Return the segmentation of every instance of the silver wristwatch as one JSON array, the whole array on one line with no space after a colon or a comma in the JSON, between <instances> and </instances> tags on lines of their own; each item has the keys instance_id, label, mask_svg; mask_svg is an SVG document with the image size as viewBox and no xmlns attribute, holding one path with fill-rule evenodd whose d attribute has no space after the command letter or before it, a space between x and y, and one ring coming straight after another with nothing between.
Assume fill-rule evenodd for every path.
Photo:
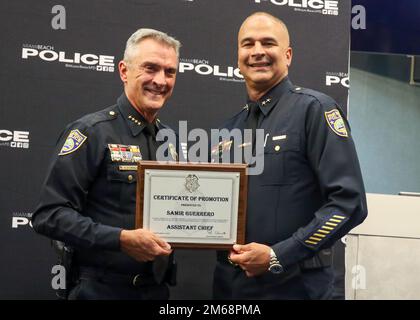
<instances>
[{"instance_id":1,"label":"silver wristwatch","mask_svg":"<svg viewBox=\"0 0 420 320\"><path fill-rule=\"evenodd\" d=\"M269 271L274 274L279 274L283 272L284 271L283 267L278 260L276 255L273 249L270 249L270 261L268 271Z\"/></svg>"}]
</instances>

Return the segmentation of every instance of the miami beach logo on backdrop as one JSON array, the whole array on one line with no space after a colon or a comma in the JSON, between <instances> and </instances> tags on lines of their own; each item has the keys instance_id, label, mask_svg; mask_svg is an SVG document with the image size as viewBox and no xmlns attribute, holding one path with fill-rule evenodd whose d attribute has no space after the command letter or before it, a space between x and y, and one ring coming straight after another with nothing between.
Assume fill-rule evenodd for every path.
<instances>
[{"instance_id":1,"label":"miami beach logo on backdrop","mask_svg":"<svg viewBox=\"0 0 420 320\"><path fill-rule=\"evenodd\" d=\"M22 227L32 227L31 219L32 217L32 212L13 212L12 215L12 226L11 224L12 229L16 229Z\"/></svg>"},{"instance_id":2,"label":"miami beach logo on backdrop","mask_svg":"<svg viewBox=\"0 0 420 320\"><path fill-rule=\"evenodd\" d=\"M220 81L244 82L243 76L240 74L239 68L231 66L222 66L218 64L210 64L208 60L204 59L194 58L180 58L179 67L178 69L179 73L193 72L200 75L205 76L211 76L218 77Z\"/></svg>"},{"instance_id":3,"label":"miami beach logo on backdrop","mask_svg":"<svg viewBox=\"0 0 420 320\"><path fill-rule=\"evenodd\" d=\"M4 146L7 147L22 149L29 149L29 131L13 131L5 129L0 129L0 147Z\"/></svg>"},{"instance_id":4,"label":"miami beach logo on backdrop","mask_svg":"<svg viewBox=\"0 0 420 320\"><path fill-rule=\"evenodd\" d=\"M114 72L115 68L114 61L115 57L113 56L88 53L73 52L57 50L53 47L55 46L38 44L37 45L29 44L23 44L21 58L26 60L35 59L39 59L45 62L54 62L63 63L65 67L70 68L96 71L103 72Z\"/></svg>"},{"instance_id":5,"label":"miami beach logo on backdrop","mask_svg":"<svg viewBox=\"0 0 420 320\"><path fill-rule=\"evenodd\" d=\"M331 86L340 85L346 88L349 88L350 84L349 83L349 77L348 73L342 72L327 72L326 74L326 78L325 80L326 86Z\"/></svg>"},{"instance_id":6,"label":"miami beach logo on backdrop","mask_svg":"<svg viewBox=\"0 0 420 320\"><path fill-rule=\"evenodd\" d=\"M314 13L320 13L326 15L332 15L337 16L339 13L338 5L338 1L328 0L253 0L259 4L265 2L269 2L275 5L282 6L288 6L294 8L295 11Z\"/></svg>"}]
</instances>

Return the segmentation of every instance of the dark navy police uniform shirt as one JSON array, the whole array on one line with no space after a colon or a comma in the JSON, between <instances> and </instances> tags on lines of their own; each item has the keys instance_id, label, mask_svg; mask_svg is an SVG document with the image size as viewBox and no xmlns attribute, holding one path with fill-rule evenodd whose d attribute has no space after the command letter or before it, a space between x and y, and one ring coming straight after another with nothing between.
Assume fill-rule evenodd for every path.
<instances>
[{"instance_id":1,"label":"dark navy police uniform shirt","mask_svg":"<svg viewBox=\"0 0 420 320\"><path fill-rule=\"evenodd\" d=\"M136 167L138 159L149 160L144 119L130 104L124 93L118 100L117 104L106 109L83 117L68 126L57 144L57 148L48 169L48 174L41 193L40 203L33 215L33 226L36 231L51 238L62 241L76 249L75 260L80 265L100 268L110 272L125 273L151 273L151 263L140 263L120 251L120 234L122 229L135 229L136 184L137 180ZM157 130L164 127L160 121L156 121Z\"/></svg>"},{"instance_id":2,"label":"dark navy police uniform shirt","mask_svg":"<svg viewBox=\"0 0 420 320\"><path fill-rule=\"evenodd\" d=\"M265 138L264 155L264 171L259 175L249 176L246 234L246 243L256 242L271 246L286 271L292 269L298 263L311 257L322 249L331 247L333 243L366 218L367 210L365 192L357 155L348 124L342 112L333 99L319 92L293 86L287 77L258 101L261 112L258 129L264 129ZM263 281L259 284L259 277L252 279L245 276L244 272L235 267L237 273L243 273L224 277L220 273L227 272L228 268L216 269L215 283L233 292L231 297L248 298L256 298L252 295L257 291L256 297L277 297L272 295L264 296L263 290L271 286ZM241 112L221 126L230 130L234 128L244 129L249 110L246 106ZM269 281L275 281L276 277L268 272L261 278L268 277ZM231 287L222 285L222 281L231 282ZM249 290L253 285L256 291Z\"/></svg>"}]
</instances>

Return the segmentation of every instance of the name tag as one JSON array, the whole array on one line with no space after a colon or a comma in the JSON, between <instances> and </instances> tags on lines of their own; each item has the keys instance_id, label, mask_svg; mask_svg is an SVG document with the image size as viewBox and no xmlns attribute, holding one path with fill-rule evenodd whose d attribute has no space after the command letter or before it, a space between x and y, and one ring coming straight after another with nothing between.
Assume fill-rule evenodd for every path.
<instances>
[{"instance_id":1,"label":"name tag","mask_svg":"<svg viewBox=\"0 0 420 320\"><path fill-rule=\"evenodd\" d=\"M273 136L272 139L273 141L282 140L286 139L287 137L287 135L282 135L278 136Z\"/></svg>"},{"instance_id":2,"label":"name tag","mask_svg":"<svg viewBox=\"0 0 420 320\"><path fill-rule=\"evenodd\" d=\"M120 171L136 171L138 170L138 166L136 165L120 165L119 168Z\"/></svg>"}]
</instances>

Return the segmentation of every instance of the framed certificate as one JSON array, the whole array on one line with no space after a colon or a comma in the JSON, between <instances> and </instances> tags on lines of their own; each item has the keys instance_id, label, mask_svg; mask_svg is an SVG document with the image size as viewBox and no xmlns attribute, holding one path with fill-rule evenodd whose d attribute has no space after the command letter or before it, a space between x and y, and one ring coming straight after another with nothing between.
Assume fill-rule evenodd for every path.
<instances>
[{"instance_id":1,"label":"framed certificate","mask_svg":"<svg viewBox=\"0 0 420 320\"><path fill-rule=\"evenodd\" d=\"M165 163L150 161L139 161L136 202L136 228L143 228L151 230L171 244L173 248L228 249L235 243L243 244L245 240L245 225L247 201L247 187L246 164L197 164L169 162Z\"/></svg>"}]
</instances>

